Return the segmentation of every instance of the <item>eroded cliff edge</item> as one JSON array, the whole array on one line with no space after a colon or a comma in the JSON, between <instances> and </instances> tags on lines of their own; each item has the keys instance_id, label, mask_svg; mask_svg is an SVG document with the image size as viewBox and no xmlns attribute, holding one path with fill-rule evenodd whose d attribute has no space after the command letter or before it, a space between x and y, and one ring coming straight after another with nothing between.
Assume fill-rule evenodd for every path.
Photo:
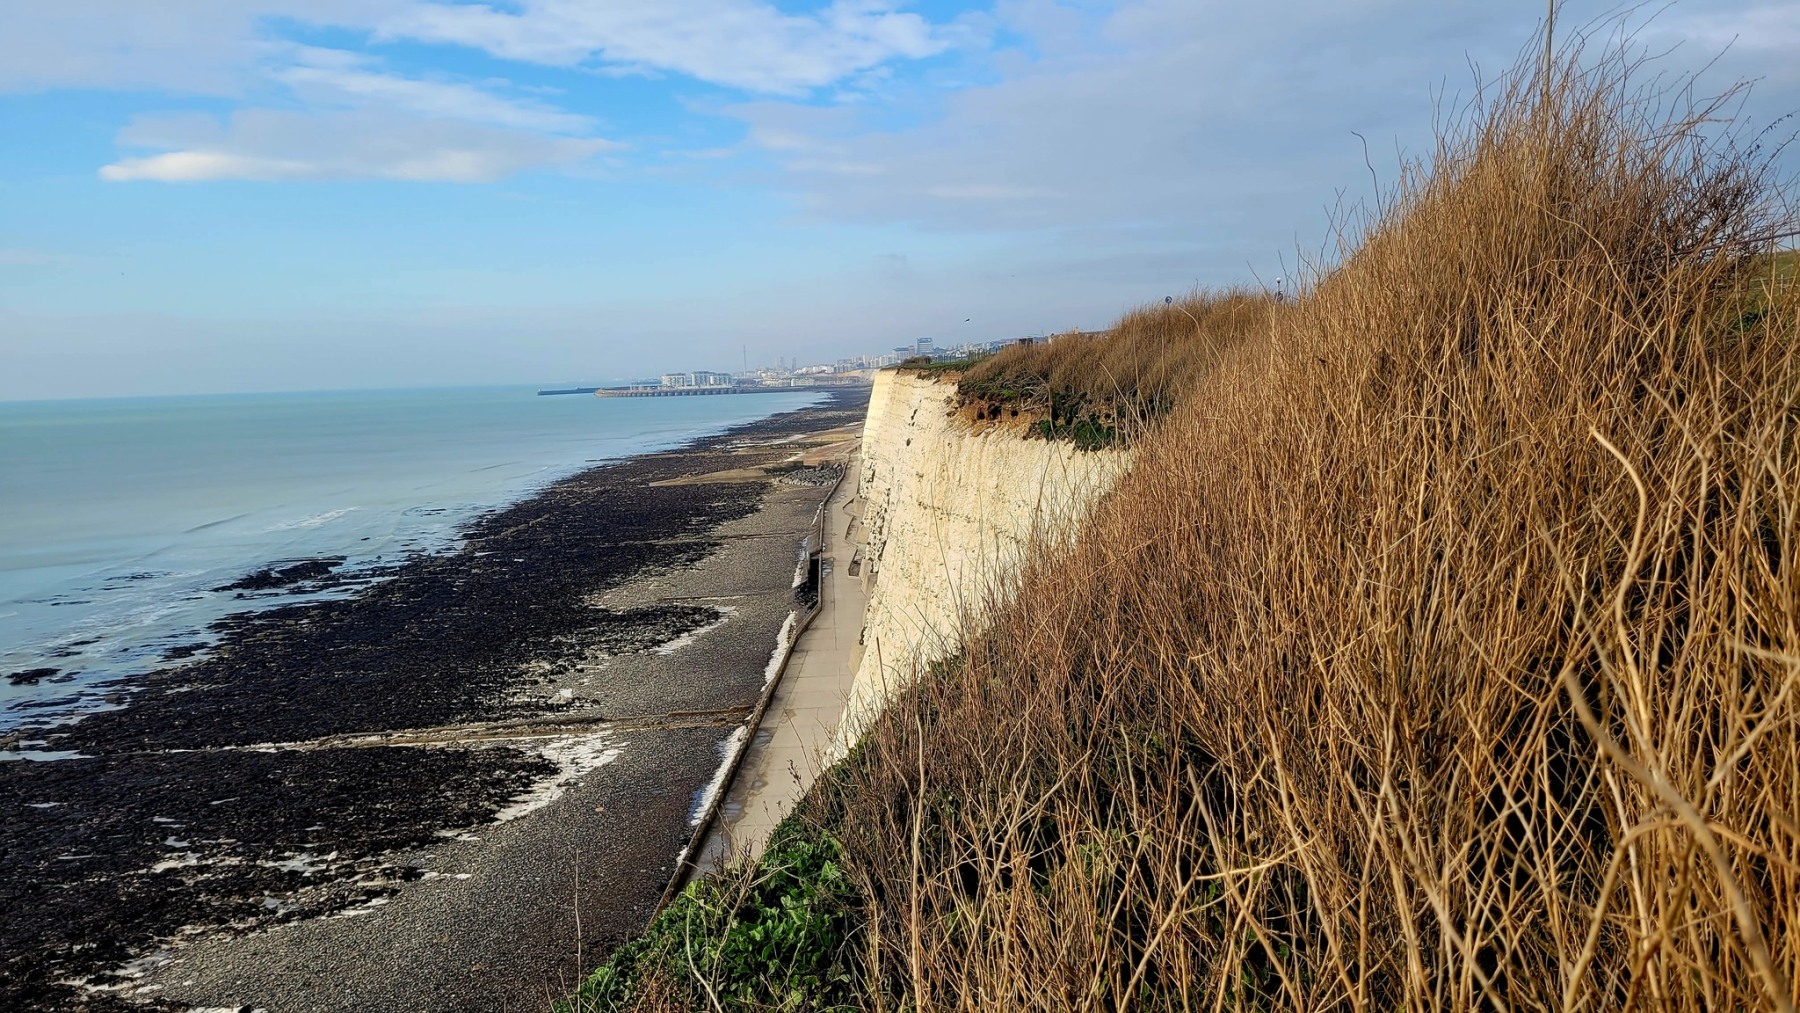
<instances>
[{"instance_id":1,"label":"eroded cliff edge","mask_svg":"<svg viewBox=\"0 0 1800 1013\"><path fill-rule=\"evenodd\" d=\"M840 756L887 700L932 663L956 652L963 630L981 628L992 605L1007 598L1019 565L1029 552L1043 551L1067 540L1126 468L1129 451L1079 449L1069 442L1027 437L1028 419L978 423L959 409L954 381L889 369L876 376L862 437L860 491L863 501L861 543L852 562L867 591L861 654L835 750Z\"/></svg>"}]
</instances>

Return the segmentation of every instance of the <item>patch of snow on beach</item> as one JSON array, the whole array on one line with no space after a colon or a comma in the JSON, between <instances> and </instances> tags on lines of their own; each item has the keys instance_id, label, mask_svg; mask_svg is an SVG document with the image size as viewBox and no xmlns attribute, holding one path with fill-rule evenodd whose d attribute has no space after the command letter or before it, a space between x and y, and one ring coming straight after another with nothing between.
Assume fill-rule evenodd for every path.
<instances>
[{"instance_id":1,"label":"patch of snow on beach","mask_svg":"<svg viewBox=\"0 0 1800 1013\"><path fill-rule=\"evenodd\" d=\"M257 864L273 869L305 875L312 875L325 871L331 867L331 862L339 857L339 852L333 851L323 856L308 852L288 852L286 859L279 861L265 861Z\"/></svg>"},{"instance_id":2,"label":"patch of snow on beach","mask_svg":"<svg viewBox=\"0 0 1800 1013\"><path fill-rule=\"evenodd\" d=\"M558 773L544 779L524 794L516 797L493 817L494 822L505 823L538 810L562 797L568 787L590 772L611 762L619 757L627 743L613 744L609 733L560 737L525 747L559 766Z\"/></svg>"},{"instance_id":3,"label":"patch of snow on beach","mask_svg":"<svg viewBox=\"0 0 1800 1013\"><path fill-rule=\"evenodd\" d=\"M719 618L713 622L690 631L650 650L650 652L660 656L668 656L696 641L699 637L725 624L738 609L738 606L721 605L714 608L721 614Z\"/></svg>"},{"instance_id":4,"label":"patch of snow on beach","mask_svg":"<svg viewBox=\"0 0 1800 1013\"><path fill-rule=\"evenodd\" d=\"M168 858L153 864L146 871L153 874L188 868L198 867L206 861L205 856L198 852L192 851L184 851L175 854Z\"/></svg>"},{"instance_id":5,"label":"patch of snow on beach","mask_svg":"<svg viewBox=\"0 0 1800 1013\"><path fill-rule=\"evenodd\" d=\"M91 994L112 994L128 992L141 994L160 989L162 986L140 986L140 982L150 974L168 965L173 959L173 954L167 950L161 950L125 962L112 969L109 975L118 980L108 981L97 981L90 977L67 979L61 983L78 987Z\"/></svg>"},{"instance_id":6,"label":"patch of snow on beach","mask_svg":"<svg viewBox=\"0 0 1800 1013\"><path fill-rule=\"evenodd\" d=\"M696 794L689 815L689 827L697 826L723 788L735 754L747 731L746 727L740 726L719 743L720 763L708 785Z\"/></svg>"},{"instance_id":7,"label":"patch of snow on beach","mask_svg":"<svg viewBox=\"0 0 1800 1013\"><path fill-rule=\"evenodd\" d=\"M777 635L775 648L765 668L764 680L765 686L778 675L791 649L798 619L798 612L790 611Z\"/></svg>"}]
</instances>

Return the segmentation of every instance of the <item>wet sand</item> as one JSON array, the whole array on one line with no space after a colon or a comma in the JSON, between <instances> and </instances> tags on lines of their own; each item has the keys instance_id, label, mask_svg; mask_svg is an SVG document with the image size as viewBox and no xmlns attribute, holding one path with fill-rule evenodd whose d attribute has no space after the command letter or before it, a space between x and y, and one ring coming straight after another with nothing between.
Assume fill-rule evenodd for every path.
<instances>
[{"instance_id":1,"label":"wet sand","mask_svg":"<svg viewBox=\"0 0 1800 1013\"><path fill-rule=\"evenodd\" d=\"M462 551L418 559L348 600L276 609L233 618L215 652L135 681L125 707L65 728L44 748L81 751L90 759L0 765L0 1009L59 1010L238 1008L284 1011L541 1009L611 945L640 926L666 880L726 741L755 704L774 637L787 616L799 543L824 492L824 471L780 468L813 434L861 419L864 391L670 451L592 469L472 524ZM726 473L733 480L685 483L670 480Z\"/></svg>"}]
</instances>

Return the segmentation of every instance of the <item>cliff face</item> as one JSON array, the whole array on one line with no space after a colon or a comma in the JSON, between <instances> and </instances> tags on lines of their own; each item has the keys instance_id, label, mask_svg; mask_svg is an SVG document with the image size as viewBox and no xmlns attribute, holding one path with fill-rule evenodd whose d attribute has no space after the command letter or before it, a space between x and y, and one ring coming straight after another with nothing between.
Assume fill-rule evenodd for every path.
<instances>
[{"instance_id":1,"label":"cliff face","mask_svg":"<svg viewBox=\"0 0 1800 1013\"><path fill-rule=\"evenodd\" d=\"M1129 455L1118 451L1080 451L1068 443L1024 438L1021 427L974 426L954 415L954 385L885 370L875 377L861 448L862 532L859 569L867 590L862 651L840 743L851 742L886 699L930 663L953 653L965 624L978 629L991 602L1003 601L1024 552L1068 538L1123 470Z\"/></svg>"}]
</instances>

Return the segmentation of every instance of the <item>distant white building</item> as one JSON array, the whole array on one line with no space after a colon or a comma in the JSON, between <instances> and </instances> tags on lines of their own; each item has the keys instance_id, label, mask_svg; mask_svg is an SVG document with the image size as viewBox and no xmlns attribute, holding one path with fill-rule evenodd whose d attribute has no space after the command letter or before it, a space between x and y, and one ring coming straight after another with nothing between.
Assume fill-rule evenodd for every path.
<instances>
[{"instance_id":1,"label":"distant white building","mask_svg":"<svg viewBox=\"0 0 1800 1013\"><path fill-rule=\"evenodd\" d=\"M687 373L670 373L661 375L661 386L666 389L729 386L733 385L733 376L728 373L705 371L696 371Z\"/></svg>"}]
</instances>

